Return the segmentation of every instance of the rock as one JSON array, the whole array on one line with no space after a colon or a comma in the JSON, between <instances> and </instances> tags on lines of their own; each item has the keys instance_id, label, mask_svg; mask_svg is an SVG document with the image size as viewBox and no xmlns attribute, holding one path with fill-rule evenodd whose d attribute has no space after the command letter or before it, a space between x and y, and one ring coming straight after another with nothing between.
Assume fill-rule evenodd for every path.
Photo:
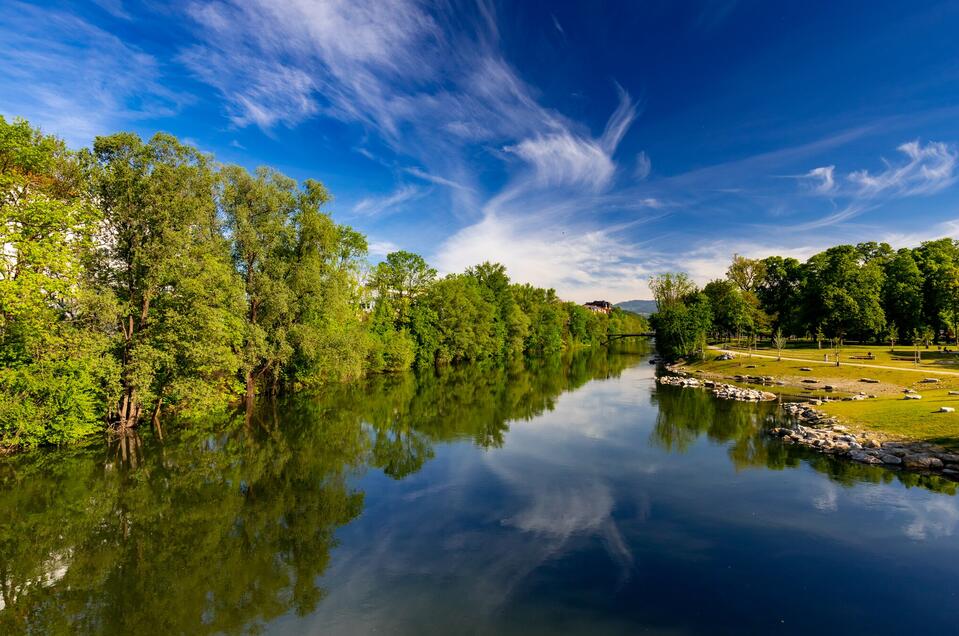
<instances>
[{"instance_id":1,"label":"rock","mask_svg":"<svg viewBox=\"0 0 959 636\"><path fill-rule=\"evenodd\" d=\"M881 448L881 447L880 443L875 440L869 439L871 440L866 440L863 445L868 448L873 449L877 449Z\"/></svg>"},{"instance_id":2,"label":"rock","mask_svg":"<svg viewBox=\"0 0 959 636\"><path fill-rule=\"evenodd\" d=\"M950 413L955 412L955 408L943 406L939 408L937 412L944 413Z\"/></svg>"},{"instance_id":3,"label":"rock","mask_svg":"<svg viewBox=\"0 0 959 636\"><path fill-rule=\"evenodd\" d=\"M879 380L874 379L870 378L860 378L859 382L868 383L879 383Z\"/></svg>"},{"instance_id":4,"label":"rock","mask_svg":"<svg viewBox=\"0 0 959 636\"><path fill-rule=\"evenodd\" d=\"M938 383L941 381L937 378L924 378L924 379L919 382L921 383Z\"/></svg>"},{"instance_id":5,"label":"rock","mask_svg":"<svg viewBox=\"0 0 959 636\"><path fill-rule=\"evenodd\" d=\"M959 464L959 454L947 453L937 453L936 456L944 462L949 463L955 464Z\"/></svg>"},{"instance_id":6,"label":"rock","mask_svg":"<svg viewBox=\"0 0 959 636\"><path fill-rule=\"evenodd\" d=\"M802 382L804 383L808 383L813 384L818 383L818 381L814 379L803 379Z\"/></svg>"},{"instance_id":7,"label":"rock","mask_svg":"<svg viewBox=\"0 0 959 636\"><path fill-rule=\"evenodd\" d=\"M823 389L827 391L831 391L835 390L835 387L831 385L825 385L824 384Z\"/></svg>"},{"instance_id":8,"label":"rock","mask_svg":"<svg viewBox=\"0 0 959 636\"><path fill-rule=\"evenodd\" d=\"M902 463L901 459L895 455L889 454L883 454L879 456L883 464L898 465Z\"/></svg>"},{"instance_id":9,"label":"rock","mask_svg":"<svg viewBox=\"0 0 959 636\"><path fill-rule=\"evenodd\" d=\"M909 454L902 458L902 465L907 468L914 470L926 470L939 469L943 467L943 462L937 457L926 454Z\"/></svg>"},{"instance_id":10,"label":"rock","mask_svg":"<svg viewBox=\"0 0 959 636\"><path fill-rule=\"evenodd\" d=\"M714 358L718 361L726 361L734 359L734 354L727 352L725 352Z\"/></svg>"},{"instance_id":11,"label":"rock","mask_svg":"<svg viewBox=\"0 0 959 636\"><path fill-rule=\"evenodd\" d=\"M908 394L915 393L914 389L906 388L904 390L903 388L903 393Z\"/></svg>"},{"instance_id":12,"label":"rock","mask_svg":"<svg viewBox=\"0 0 959 636\"><path fill-rule=\"evenodd\" d=\"M745 368L748 369L753 369L757 368L757 365L746 365Z\"/></svg>"},{"instance_id":13,"label":"rock","mask_svg":"<svg viewBox=\"0 0 959 636\"><path fill-rule=\"evenodd\" d=\"M917 394L910 393L910 394L905 394L904 399L909 400L918 400L922 398L922 396Z\"/></svg>"},{"instance_id":14,"label":"rock","mask_svg":"<svg viewBox=\"0 0 959 636\"><path fill-rule=\"evenodd\" d=\"M950 390L947 394L953 396L959 395L959 391Z\"/></svg>"},{"instance_id":15,"label":"rock","mask_svg":"<svg viewBox=\"0 0 959 636\"><path fill-rule=\"evenodd\" d=\"M809 367L803 367L799 368L799 371L808 372L814 371L813 370L813 369Z\"/></svg>"},{"instance_id":16,"label":"rock","mask_svg":"<svg viewBox=\"0 0 959 636\"><path fill-rule=\"evenodd\" d=\"M853 450L849 452L849 457L854 460L862 463L871 464L877 464L882 463L880 459L863 451L857 450Z\"/></svg>"}]
</instances>

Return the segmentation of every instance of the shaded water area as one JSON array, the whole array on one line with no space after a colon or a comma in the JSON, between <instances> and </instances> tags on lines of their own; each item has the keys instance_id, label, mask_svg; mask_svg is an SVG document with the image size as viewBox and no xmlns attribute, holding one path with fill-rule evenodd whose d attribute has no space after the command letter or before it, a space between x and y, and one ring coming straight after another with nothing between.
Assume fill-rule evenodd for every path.
<instances>
[{"instance_id":1,"label":"shaded water area","mask_svg":"<svg viewBox=\"0 0 959 636\"><path fill-rule=\"evenodd\" d=\"M169 433L164 443L150 438L0 459L0 633L203 634L207 633L384 634L465 633L702 634L955 632L959 607L959 507L954 483L816 456L761 434L778 417L775 405L717 401L705 392L655 385L644 342L608 351L593 350L554 360L381 377L263 406L252 415Z\"/></svg>"}]
</instances>

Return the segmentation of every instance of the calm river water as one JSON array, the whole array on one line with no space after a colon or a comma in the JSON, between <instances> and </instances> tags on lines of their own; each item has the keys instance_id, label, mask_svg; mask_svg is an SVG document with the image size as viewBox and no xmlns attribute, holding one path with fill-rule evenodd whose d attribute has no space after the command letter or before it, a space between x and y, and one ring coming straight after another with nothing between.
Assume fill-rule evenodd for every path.
<instances>
[{"instance_id":1,"label":"calm river water","mask_svg":"<svg viewBox=\"0 0 959 636\"><path fill-rule=\"evenodd\" d=\"M283 634L614 634L957 633L959 629L959 507L954 483L820 458L760 435L776 414L775 406L720 402L699 391L656 386L643 342L631 349L599 350L544 362L384 377L261 408L251 416L194 426L161 442L147 438L81 449L36 453L0 460L0 633L188 634L261 632Z\"/></svg>"}]
</instances>

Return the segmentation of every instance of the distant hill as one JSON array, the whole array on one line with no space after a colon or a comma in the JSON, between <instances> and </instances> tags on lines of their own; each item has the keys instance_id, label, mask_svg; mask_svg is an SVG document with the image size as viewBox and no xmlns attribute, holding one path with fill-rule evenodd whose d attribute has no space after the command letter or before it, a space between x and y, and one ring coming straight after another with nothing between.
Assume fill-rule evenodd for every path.
<instances>
[{"instance_id":1,"label":"distant hill","mask_svg":"<svg viewBox=\"0 0 959 636\"><path fill-rule=\"evenodd\" d=\"M642 315L649 315L655 312L657 308L655 300L630 300L614 304L617 307Z\"/></svg>"}]
</instances>

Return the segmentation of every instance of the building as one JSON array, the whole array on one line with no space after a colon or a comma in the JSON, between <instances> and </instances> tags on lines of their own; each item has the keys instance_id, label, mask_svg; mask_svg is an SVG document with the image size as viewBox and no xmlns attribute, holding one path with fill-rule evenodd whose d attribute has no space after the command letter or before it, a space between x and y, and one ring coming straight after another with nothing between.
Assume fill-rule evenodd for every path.
<instances>
[{"instance_id":1,"label":"building","mask_svg":"<svg viewBox=\"0 0 959 636\"><path fill-rule=\"evenodd\" d=\"M584 307L596 313L603 313L609 315L612 310L612 304L604 300L597 300L585 303Z\"/></svg>"}]
</instances>

